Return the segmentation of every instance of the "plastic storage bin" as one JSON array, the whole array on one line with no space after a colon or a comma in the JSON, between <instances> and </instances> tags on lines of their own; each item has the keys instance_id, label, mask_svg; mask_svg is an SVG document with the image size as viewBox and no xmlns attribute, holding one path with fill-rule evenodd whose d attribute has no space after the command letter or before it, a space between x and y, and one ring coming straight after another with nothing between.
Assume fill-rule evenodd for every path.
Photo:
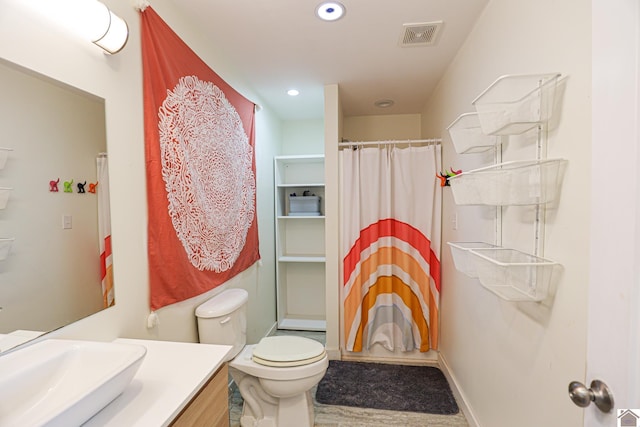
<instances>
[{"instance_id":1,"label":"plastic storage bin","mask_svg":"<svg viewBox=\"0 0 640 427\"><path fill-rule=\"evenodd\" d=\"M464 113L457 117L447 128L453 143L455 149L458 154L483 152L493 148L501 143L501 138L498 136L484 134L481 128L479 118L477 113Z\"/></svg>"},{"instance_id":2,"label":"plastic storage bin","mask_svg":"<svg viewBox=\"0 0 640 427\"><path fill-rule=\"evenodd\" d=\"M293 196L289 195L289 209L288 216L320 216L320 196Z\"/></svg>"},{"instance_id":3,"label":"plastic storage bin","mask_svg":"<svg viewBox=\"0 0 640 427\"><path fill-rule=\"evenodd\" d=\"M481 126L484 133L494 135L520 134L542 123L546 123L552 116L559 73L550 73L548 74L516 75L506 75L499 78L483 92L472 102L478 113Z\"/></svg>"},{"instance_id":4,"label":"plastic storage bin","mask_svg":"<svg viewBox=\"0 0 640 427\"><path fill-rule=\"evenodd\" d=\"M4 260L7 258L11 248L12 244L15 239L13 238L0 238L0 261Z\"/></svg>"},{"instance_id":5,"label":"plastic storage bin","mask_svg":"<svg viewBox=\"0 0 640 427\"><path fill-rule=\"evenodd\" d=\"M473 258L480 283L487 289L508 301L540 301L546 299L555 268L558 264L554 262L512 249L497 248L495 249L472 249L468 252Z\"/></svg>"},{"instance_id":6,"label":"plastic storage bin","mask_svg":"<svg viewBox=\"0 0 640 427\"><path fill-rule=\"evenodd\" d=\"M563 169L567 161L563 159L548 159L546 160L529 160L508 162L464 172L449 179L455 202L459 205L491 205L495 206L544 204L553 201L559 192Z\"/></svg>"},{"instance_id":7,"label":"plastic storage bin","mask_svg":"<svg viewBox=\"0 0 640 427\"><path fill-rule=\"evenodd\" d=\"M451 252L456 269L469 277L474 278L478 277L474 261L469 253L471 249L494 248L498 248L498 246L492 244L481 242L447 242L450 247Z\"/></svg>"},{"instance_id":8,"label":"plastic storage bin","mask_svg":"<svg viewBox=\"0 0 640 427\"><path fill-rule=\"evenodd\" d=\"M4 187L0 187L0 209L5 209L10 195L12 188Z\"/></svg>"}]
</instances>

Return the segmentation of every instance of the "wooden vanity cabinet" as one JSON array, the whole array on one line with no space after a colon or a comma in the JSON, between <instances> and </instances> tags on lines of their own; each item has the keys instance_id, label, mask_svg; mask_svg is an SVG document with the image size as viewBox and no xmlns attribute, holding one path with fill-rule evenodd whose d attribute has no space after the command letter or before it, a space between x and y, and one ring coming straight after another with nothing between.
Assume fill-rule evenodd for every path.
<instances>
[{"instance_id":1,"label":"wooden vanity cabinet","mask_svg":"<svg viewBox=\"0 0 640 427\"><path fill-rule=\"evenodd\" d=\"M174 427L229 427L228 386L228 368L226 362L200 390L193 398L185 408L170 425Z\"/></svg>"}]
</instances>

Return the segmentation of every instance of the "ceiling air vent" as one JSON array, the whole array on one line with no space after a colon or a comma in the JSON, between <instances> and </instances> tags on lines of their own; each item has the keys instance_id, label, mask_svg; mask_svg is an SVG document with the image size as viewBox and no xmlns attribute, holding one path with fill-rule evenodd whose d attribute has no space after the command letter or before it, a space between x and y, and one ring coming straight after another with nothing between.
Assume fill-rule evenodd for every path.
<instances>
[{"instance_id":1,"label":"ceiling air vent","mask_svg":"<svg viewBox=\"0 0 640 427\"><path fill-rule=\"evenodd\" d=\"M435 21L437 22L405 24L403 26L403 32L400 38L399 45L402 47L408 47L429 46L434 45L442 27L443 23L442 21Z\"/></svg>"}]
</instances>

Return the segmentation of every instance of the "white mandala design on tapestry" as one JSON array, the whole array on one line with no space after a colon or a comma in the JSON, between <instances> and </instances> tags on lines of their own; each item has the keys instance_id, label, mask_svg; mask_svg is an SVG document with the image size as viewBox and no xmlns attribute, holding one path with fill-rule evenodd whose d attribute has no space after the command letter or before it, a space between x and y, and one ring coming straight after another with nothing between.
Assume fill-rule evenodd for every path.
<instances>
[{"instance_id":1,"label":"white mandala design on tapestry","mask_svg":"<svg viewBox=\"0 0 640 427\"><path fill-rule=\"evenodd\" d=\"M212 83L203 81L194 76L184 76L172 91L167 91L167 96L159 110L159 129L162 169L162 175L167 193L169 214L176 233L183 246L192 265L200 270L225 271L232 267L243 249L255 212L255 177L252 169L253 149L245 132L239 115L220 89Z\"/></svg>"}]
</instances>

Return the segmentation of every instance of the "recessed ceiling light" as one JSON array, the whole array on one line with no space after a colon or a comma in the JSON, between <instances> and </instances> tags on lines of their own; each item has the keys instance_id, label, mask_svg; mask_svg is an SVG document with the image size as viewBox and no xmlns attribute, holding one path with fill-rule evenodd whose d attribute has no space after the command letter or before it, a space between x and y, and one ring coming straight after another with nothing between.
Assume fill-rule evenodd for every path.
<instances>
[{"instance_id":1,"label":"recessed ceiling light","mask_svg":"<svg viewBox=\"0 0 640 427\"><path fill-rule=\"evenodd\" d=\"M393 104L394 106L394 101L390 99L381 99L376 101L375 100L374 104L376 107L383 108L387 108L392 106Z\"/></svg>"},{"instance_id":2,"label":"recessed ceiling light","mask_svg":"<svg viewBox=\"0 0 640 427\"><path fill-rule=\"evenodd\" d=\"M316 9L316 15L321 19L327 21L335 21L341 18L344 14L346 10L342 4L338 2L322 2Z\"/></svg>"},{"instance_id":3,"label":"recessed ceiling light","mask_svg":"<svg viewBox=\"0 0 640 427\"><path fill-rule=\"evenodd\" d=\"M287 91L287 94L291 96L295 96L299 95L300 92L298 90L294 89L291 89Z\"/></svg>"}]
</instances>

